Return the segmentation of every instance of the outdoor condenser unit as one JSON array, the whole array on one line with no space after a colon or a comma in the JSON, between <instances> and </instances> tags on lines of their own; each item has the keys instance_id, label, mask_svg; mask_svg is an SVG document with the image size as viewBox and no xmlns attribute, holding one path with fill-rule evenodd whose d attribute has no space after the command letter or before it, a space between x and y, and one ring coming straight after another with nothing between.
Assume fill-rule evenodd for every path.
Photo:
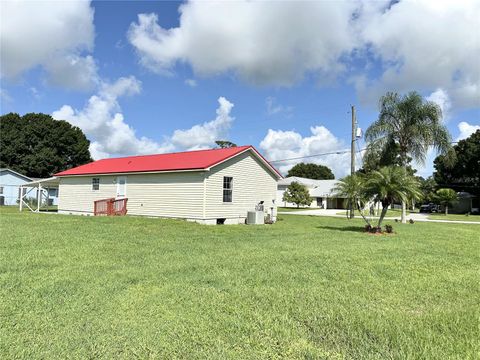
<instances>
[{"instance_id":1,"label":"outdoor condenser unit","mask_svg":"<svg viewBox=\"0 0 480 360\"><path fill-rule=\"evenodd\" d=\"M264 224L264 212L262 211L248 211L247 214L247 224L250 225L260 224Z\"/></svg>"}]
</instances>

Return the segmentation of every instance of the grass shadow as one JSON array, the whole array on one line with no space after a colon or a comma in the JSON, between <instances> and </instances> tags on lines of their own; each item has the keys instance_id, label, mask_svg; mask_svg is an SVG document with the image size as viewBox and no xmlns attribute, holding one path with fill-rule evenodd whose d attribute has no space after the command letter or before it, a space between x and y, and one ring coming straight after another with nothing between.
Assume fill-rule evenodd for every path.
<instances>
[{"instance_id":1,"label":"grass shadow","mask_svg":"<svg viewBox=\"0 0 480 360\"><path fill-rule=\"evenodd\" d=\"M346 232L365 233L365 228L361 226L316 226L316 228L321 229L337 231Z\"/></svg>"}]
</instances>

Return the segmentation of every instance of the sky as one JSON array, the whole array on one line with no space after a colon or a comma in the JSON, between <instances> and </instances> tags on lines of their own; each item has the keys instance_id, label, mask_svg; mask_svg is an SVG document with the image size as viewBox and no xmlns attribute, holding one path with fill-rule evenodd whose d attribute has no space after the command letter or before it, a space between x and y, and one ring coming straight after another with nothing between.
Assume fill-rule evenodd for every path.
<instances>
[{"instance_id":1,"label":"sky","mask_svg":"<svg viewBox=\"0 0 480 360\"><path fill-rule=\"evenodd\" d=\"M337 178L347 175L350 168L350 154L341 152L350 148L351 124L351 106L355 105L358 125L365 130L378 116L378 99L388 91L403 93L416 90L427 100L437 102L443 111L443 120L455 141L465 138L480 127L480 1L416 1L372 2L358 1L277 2L237 1L214 2L94 1L0 1L0 82L1 114L42 112L81 128L91 142L90 149L94 159L109 157L201 149L215 147L215 140L229 140L239 145L254 145L285 174L296 162L309 161L330 167ZM425 164L416 164L418 174L425 177L432 174L435 153L430 151ZM365 147L364 139L358 139L357 150ZM357 153L357 167L361 166L362 151ZM287 162L279 160L312 156Z\"/></svg>"}]
</instances>

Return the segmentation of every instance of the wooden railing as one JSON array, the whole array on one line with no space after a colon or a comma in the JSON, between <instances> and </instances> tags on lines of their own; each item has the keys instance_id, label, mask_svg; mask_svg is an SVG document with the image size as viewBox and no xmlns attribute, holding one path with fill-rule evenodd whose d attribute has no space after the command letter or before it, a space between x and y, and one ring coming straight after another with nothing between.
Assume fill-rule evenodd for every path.
<instances>
[{"instance_id":1,"label":"wooden railing","mask_svg":"<svg viewBox=\"0 0 480 360\"><path fill-rule=\"evenodd\" d=\"M119 199L111 198L107 198L109 199L105 199L94 201L94 216L121 216L127 214L127 198Z\"/></svg>"}]
</instances>

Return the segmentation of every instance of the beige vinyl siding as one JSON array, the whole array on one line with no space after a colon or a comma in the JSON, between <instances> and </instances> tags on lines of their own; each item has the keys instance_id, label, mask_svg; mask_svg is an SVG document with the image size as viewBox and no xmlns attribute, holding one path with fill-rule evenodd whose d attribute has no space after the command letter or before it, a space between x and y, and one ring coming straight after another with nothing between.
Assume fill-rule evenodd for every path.
<instances>
[{"instance_id":1,"label":"beige vinyl siding","mask_svg":"<svg viewBox=\"0 0 480 360\"><path fill-rule=\"evenodd\" d=\"M203 199L204 187L203 183L204 177L203 172L177 172L173 173L145 174L131 175L127 176L127 182L128 214L133 215L142 215L164 217L173 217L191 219L201 219L203 214Z\"/></svg>"},{"instance_id":2,"label":"beige vinyl siding","mask_svg":"<svg viewBox=\"0 0 480 360\"><path fill-rule=\"evenodd\" d=\"M265 201L265 210L269 210L271 206L275 206L272 201L276 198L277 179L249 150L211 169L206 178L206 194L205 215L206 219L219 218L246 218L247 212L255 209L255 205L261 201ZM230 203L223 203L223 180L224 176L233 177L233 201Z\"/></svg>"},{"instance_id":3,"label":"beige vinyl siding","mask_svg":"<svg viewBox=\"0 0 480 360\"><path fill-rule=\"evenodd\" d=\"M127 208L129 215L137 215L199 219L203 217L204 179L203 172L177 172L173 173L135 174L126 174L120 175L126 178L126 195L128 199ZM116 176L66 177L60 179L59 198L59 212L93 213L95 200L115 197L117 191ZM98 191L92 191L92 177L100 177L100 187Z\"/></svg>"},{"instance_id":4,"label":"beige vinyl siding","mask_svg":"<svg viewBox=\"0 0 480 360\"><path fill-rule=\"evenodd\" d=\"M99 176L85 177L61 177L59 185L58 208L59 212L93 213L94 209L94 201L97 200L115 197L117 188L114 182L117 176ZM99 190L92 190L92 178L100 178Z\"/></svg>"}]
</instances>

